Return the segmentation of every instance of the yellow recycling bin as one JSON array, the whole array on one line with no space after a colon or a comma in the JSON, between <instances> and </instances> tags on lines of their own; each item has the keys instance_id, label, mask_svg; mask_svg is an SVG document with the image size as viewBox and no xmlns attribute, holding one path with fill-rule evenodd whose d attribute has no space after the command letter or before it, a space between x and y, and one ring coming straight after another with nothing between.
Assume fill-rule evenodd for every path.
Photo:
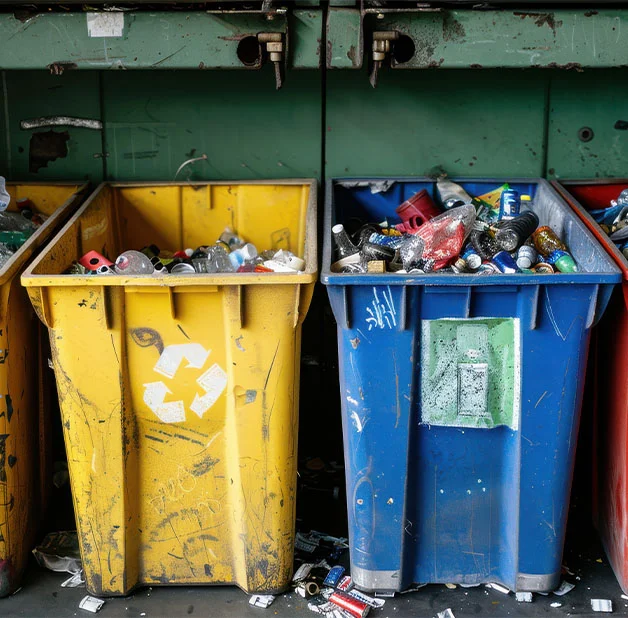
<instances>
[{"instance_id":1,"label":"yellow recycling bin","mask_svg":"<svg viewBox=\"0 0 628 618\"><path fill-rule=\"evenodd\" d=\"M21 579L36 540L51 485L52 472L49 457L51 453L49 446L50 402L55 393L52 388L43 388L47 377L47 354L40 354L42 328L34 313L26 291L21 287L19 276L30 259L77 207L87 186L76 183L61 183L47 184L33 183L15 184L7 183L7 189L12 198L8 211L17 211L16 199L29 198L39 212L49 217L14 255L0 269L0 597L9 595L21 585Z\"/></svg>"},{"instance_id":2,"label":"yellow recycling bin","mask_svg":"<svg viewBox=\"0 0 628 618\"><path fill-rule=\"evenodd\" d=\"M317 274L316 225L316 183L312 179L237 183L215 182L198 184L130 183L103 184L92 194L21 279L40 318L48 326L59 395L82 558L89 592L100 595L124 595L139 584L236 584L248 592L274 593L286 588L291 578L294 534L301 325L308 308ZM246 273L139 276L58 274L91 249L112 259L125 250L154 244L163 249L175 250L212 243L228 225L260 249L282 248L306 258L304 273Z\"/></svg>"}]
</instances>

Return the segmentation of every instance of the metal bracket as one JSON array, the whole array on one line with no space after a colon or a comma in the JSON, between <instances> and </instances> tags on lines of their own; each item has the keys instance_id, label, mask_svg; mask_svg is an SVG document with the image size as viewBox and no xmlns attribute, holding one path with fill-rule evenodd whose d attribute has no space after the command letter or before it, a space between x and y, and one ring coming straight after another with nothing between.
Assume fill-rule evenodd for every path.
<instances>
[{"instance_id":1,"label":"metal bracket","mask_svg":"<svg viewBox=\"0 0 628 618\"><path fill-rule=\"evenodd\" d=\"M373 88L376 88L377 84L379 71L385 61L390 53L391 49L391 41L396 41L399 37L399 32L393 30L388 31L377 31L373 32L372 56L372 68L369 80Z\"/></svg>"},{"instance_id":2,"label":"metal bracket","mask_svg":"<svg viewBox=\"0 0 628 618\"><path fill-rule=\"evenodd\" d=\"M262 32L257 35L258 41L265 46L265 48L274 67L276 86L277 91L282 88L284 76L284 70L283 63L285 56L285 45L282 32Z\"/></svg>"}]
</instances>

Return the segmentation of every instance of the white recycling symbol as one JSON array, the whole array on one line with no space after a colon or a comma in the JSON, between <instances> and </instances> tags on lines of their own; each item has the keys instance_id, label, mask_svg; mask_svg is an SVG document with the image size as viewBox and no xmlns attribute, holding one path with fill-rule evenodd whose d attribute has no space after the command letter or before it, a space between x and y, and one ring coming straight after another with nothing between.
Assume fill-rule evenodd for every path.
<instances>
[{"instance_id":1,"label":"white recycling symbol","mask_svg":"<svg viewBox=\"0 0 628 618\"><path fill-rule=\"evenodd\" d=\"M188 361L187 368L195 368L202 369L211 352L198 343L172 345L165 347L153 370L170 379L174 378L184 358ZM182 422L186 420L184 401L164 402L165 397L172 392L163 381L158 381L144 384L145 390L143 400L151 410L162 422L169 423ZM227 373L215 362L211 367L198 378L197 382L203 391L203 395L196 394L189 409L201 418L215 403L227 386Z\"/></svg>"}]
</instances>

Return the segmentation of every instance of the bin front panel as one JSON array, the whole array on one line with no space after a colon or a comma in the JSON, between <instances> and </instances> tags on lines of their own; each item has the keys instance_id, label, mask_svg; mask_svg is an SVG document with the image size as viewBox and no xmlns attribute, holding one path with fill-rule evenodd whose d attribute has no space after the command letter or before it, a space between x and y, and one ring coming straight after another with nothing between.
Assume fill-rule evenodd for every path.
<instances>
[{"instance_id":1,"label":"bin front panel","mask_svg":"<svg viewBox=\"0 0 628 618\"><path fill-rule=\"evenodd\" d=\"M526 281L525 275L508 279L501 285L476 277L465 286L457 277L438 276L438 285L430 285L428 275L417 285L408 277L385 276L385 284L378 284L378 275L355 276L344 286L341 276L327 275L330 300L338 323L339 359L353 578L360 587L372 590L401 590L413 583L478 583L500 581L513 590L550 590L559 583L566 519L590 331L602 285L570 279L570 285L557 283L558 276ZM433 182L399 182L379 194L366 187L335 186L335 223L355 216L367 221L380 221L394 213L394 207L423 187L433 192ZM564 205L558 213L540 202L541 215L565 236L586 272L609 272L613 270L600 247L586 249L581 225L570 217ZM545 189L532 182L512 184L544 201ZM464 187L475 195L483 185L470 182Z\"/></svg>"},{"instance_id":2,"label":"bin front panel","mask_svg":"<svg viewBox=\"0 0 628 618\"><path fill-rule=\"evenodd\" d=\"M53 233L59 222L54 216L46 222L0 270L0 597L10 594L18 588L41 525L52 484L52 470L49 466L50 436L39 434L42 427L48 426L51 412L50 399L53 395L53 390L40 391L40 375L47 370L47 359L39 356L40 333L38 321L26 292L21 286L19 276L34 251ZM71 184L9 184L7 188L11 196L10 211L17 211L16 200L27 196L40 212L47 215L67 216L78 203L76 194L80 186Z\"/></svg>"},{"instance_id":3,"label":"bin front panel","mask_svg":"<svg viewBox=\"0 0 628 618\"><path fill-rule=\"evenodd\" d=\"M594 391L593 482L593 516L611 565L624 592L628 592L628 535L625 530L628 513L628 365L626 361L628 357L628 261L590 215L588 211L606 208L628 185L627 179L563 180L560 189L571 206L598 238L623 271L624 281L613 293L607 311L597 327L596 348L595 356L597 364L592 384L587 385Z\"/></svg>"},{"instance_id":4,"label":"bin front panel","mask_svg":"<svg viewBox=\"0 0 628 618\"><path fill-rule=\"evenodd\" d=\"M39 314L49 324L83 561L89 591L99 595L127 594L137 584L236 584L248 592L278 592L290 582L293 556L297 451L300 324L307 306L315 274L310 274L310 283L275 283L262 277L256 284L237 285L239 274L223 285L219 276L203 275L165 279L123 277L87 278L50 277L60 285L31 289ZM96 249L113 257L124 248L140 248L151 241L169 250L206 243L230 225L261 248L276 245L316 260L315 252L306 253L306 214L308 230L314 229L309 185L289 182L285 185L103 186L64 229L35 268L41 271L60 270L87 250Z\"/></svg>"}]
</instances>

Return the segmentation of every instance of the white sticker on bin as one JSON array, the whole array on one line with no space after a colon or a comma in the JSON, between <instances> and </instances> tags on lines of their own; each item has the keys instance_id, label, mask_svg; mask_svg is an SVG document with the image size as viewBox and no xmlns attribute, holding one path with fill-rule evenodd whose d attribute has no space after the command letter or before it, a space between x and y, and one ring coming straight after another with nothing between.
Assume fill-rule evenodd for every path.
<instances>
[{"instance_id":1,"label":"white sticker on bin","mask_svg":"<svg viewBox=\"0 0 628 618\"><path fill-rule=\"evenodd\" d=\"M124 13L120 11L111 11L107 12L90 12L86 14L88 36L93 38L120 37L123 35L124 23Z\"/></svg>"}]
</instances>

